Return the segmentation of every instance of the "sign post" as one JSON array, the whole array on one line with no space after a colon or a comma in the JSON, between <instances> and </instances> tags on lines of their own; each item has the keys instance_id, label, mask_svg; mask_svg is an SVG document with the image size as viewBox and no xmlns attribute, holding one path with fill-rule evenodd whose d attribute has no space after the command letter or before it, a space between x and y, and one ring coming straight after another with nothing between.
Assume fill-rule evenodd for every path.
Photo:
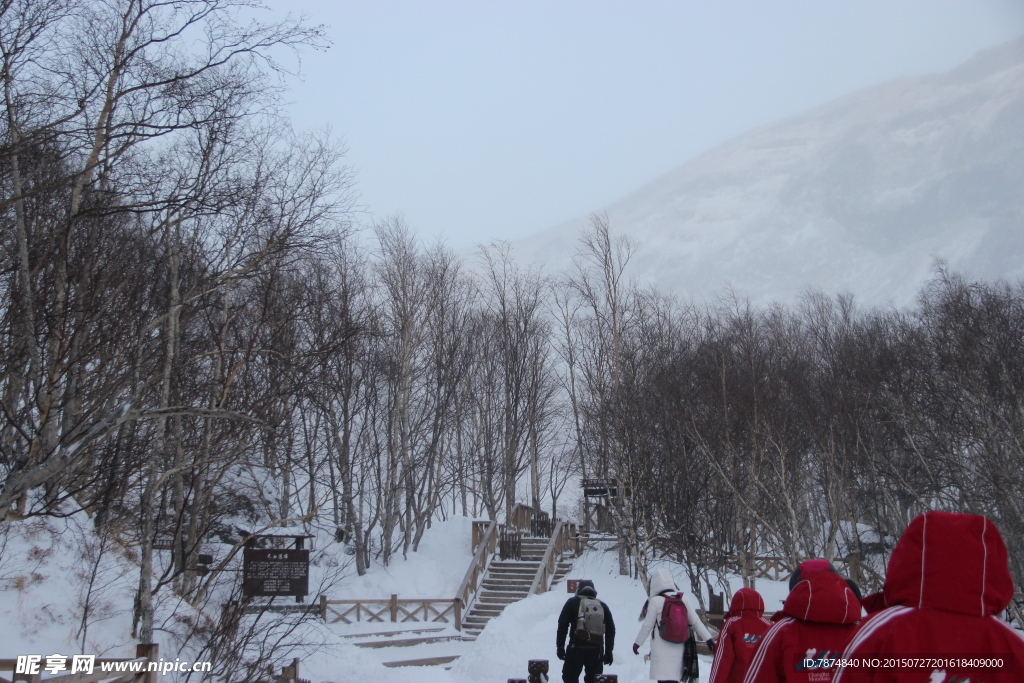
<instances>
[{"instance_id":1,"label":"sign post","mask_svg":"<svg viewBox=\"0 0 1024 683\"><path fill-rule=\"evenodd\" d=\"M251 539L243 550L243 574L242 589L244 597L279 597L294 596L300 604L308 593L309 569L309 550L303 548L305 536L259 536ZM296 547L290 549L276 548L260 548L256 547L258 541L272 538L292 538Z\"/></svg>"}]
</instances>

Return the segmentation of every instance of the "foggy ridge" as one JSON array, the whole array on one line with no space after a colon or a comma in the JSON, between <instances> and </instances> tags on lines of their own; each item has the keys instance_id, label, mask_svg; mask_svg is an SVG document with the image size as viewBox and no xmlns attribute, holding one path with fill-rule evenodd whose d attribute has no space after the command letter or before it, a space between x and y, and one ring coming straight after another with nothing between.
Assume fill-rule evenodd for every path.
<instances>
[{"instance_id":1,"label":"foggy ridge","mask_svg":"<svg viewBox=\"0 0 1024 683\"><path fill-rule=\"evenodd\" d=\"M1024 44L1023 38L981 53L948 73L901 79L856 92L805 113L749 132L684 164L606 208L614 232L631 236L639 245L631 269L640 280L686 296L705 300L723 292L727 284L756 302L791 301L807 288L853 293L863 303L911 304L916 289L930 275L935 256L948 260L952 268L986 279L1022 277L1024 271ZM586 216L516 242L519 257L553 268L566 267Z\"/></svg>"}]
</instances>

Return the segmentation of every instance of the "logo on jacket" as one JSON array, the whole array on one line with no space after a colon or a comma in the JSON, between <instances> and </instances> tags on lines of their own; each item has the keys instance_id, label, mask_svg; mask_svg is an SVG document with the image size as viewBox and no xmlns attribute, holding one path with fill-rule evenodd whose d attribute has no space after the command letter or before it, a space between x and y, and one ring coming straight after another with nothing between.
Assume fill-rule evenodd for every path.
<instances>
[{"instance_id":1,"label":"logo on jacket","mask_svg":"<svg viewBox=\"0 0 1024 683\"><path fill-rule=\"evenodd\" d=\"M751 633L745 633L743 636L742 641L746 643L757 643L763 637L759 634Z\"/></svg>"}]
</instances>

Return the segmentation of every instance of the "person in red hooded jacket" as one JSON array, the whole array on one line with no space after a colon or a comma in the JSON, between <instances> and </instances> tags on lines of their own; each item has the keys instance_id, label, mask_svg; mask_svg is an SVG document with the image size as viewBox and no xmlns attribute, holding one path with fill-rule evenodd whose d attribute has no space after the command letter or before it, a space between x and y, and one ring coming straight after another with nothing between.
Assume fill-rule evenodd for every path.
<instances>
[{"instance_id":1,"label":"person in red hooded jacket","mask_svg":"<svg viewBox=\"0 0 1024 683\"><path fill-rule=\"evenodd\" d=\"M743 683L826 683L832 680L835 668L828 668L829 664L843 652L853 636L861 616L861 605L856 595L843 578L836 573L827 560L819 559L801 563L790 580L791 590L784 603L782 611L785 616L775 623L764 637L755 655Z\"/></svg>"},{"instance_id":2,"label":"person in red hooded jacket","mask_svg":"<svg viewBox=\"0 0 1024 683\"><path fill-rule=\"evenodd\" d=\"M742 683L749 668L755 652L763 637L773 624L763 617L764 607L764 600L756 590L749 588L741 588L733 596L717 641L714 658L710 674L710 683Z\"/></svg>"},{"instance_id":3,"label":"person in red hooded jacket","mask_svg":"<svg viewBox=\"0 0 1024 683\"><path fill-rule=\"evenodd\" d=\"M844 654L844 658L897 658L901 657L954 659L953 664L962 658L1001 660L1003 665L978 667L942 666L842 667L837 673L834 683L1007 683L1024 681L1024 639L995 615L1005 609L1014 594L1006 547L996 526L984 516L933 511L913 519L890 556L885 582L883 601L891 606L874 614L864 622Z\"/></svg>"}]
</instances>

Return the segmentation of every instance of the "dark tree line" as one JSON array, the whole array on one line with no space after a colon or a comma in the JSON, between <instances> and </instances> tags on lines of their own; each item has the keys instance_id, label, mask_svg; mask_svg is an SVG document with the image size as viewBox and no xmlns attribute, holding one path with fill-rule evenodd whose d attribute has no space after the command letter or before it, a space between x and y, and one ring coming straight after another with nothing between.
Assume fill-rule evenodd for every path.
<instances>
[{"instance_id":1,"label":"dark tree line","mask_svg":"<svg viewBox=\"0 0 1024 683\"><path fill-rule=\"evenodd\" d=\"M590 332L617 317L595 308L581 324L577 353L586 381L576 383L583 465L619 481L624 494L612 505L619 533L633 552L640 575L653 554L664 554L686 564L695 590L713 571L735 571L735 561L746 554L780 556L791 566L808 557L851 559L847 569L867 586L879 586L888 552L913 516L933 508L986 514L999 525L1008 543L1015 577L1024 577L1024 518L1020 504L1024 478L1024 285L971 281L940 266L911 309L858 308L849 297L807 293L797 305L757 308L732 296L711 306L687 305L637 288L623 293L622 335ZM597 252L614 261L628 256L628 244L613 242L599 220L593 232L605 245Z\"/></svg>"}]
</instances>

